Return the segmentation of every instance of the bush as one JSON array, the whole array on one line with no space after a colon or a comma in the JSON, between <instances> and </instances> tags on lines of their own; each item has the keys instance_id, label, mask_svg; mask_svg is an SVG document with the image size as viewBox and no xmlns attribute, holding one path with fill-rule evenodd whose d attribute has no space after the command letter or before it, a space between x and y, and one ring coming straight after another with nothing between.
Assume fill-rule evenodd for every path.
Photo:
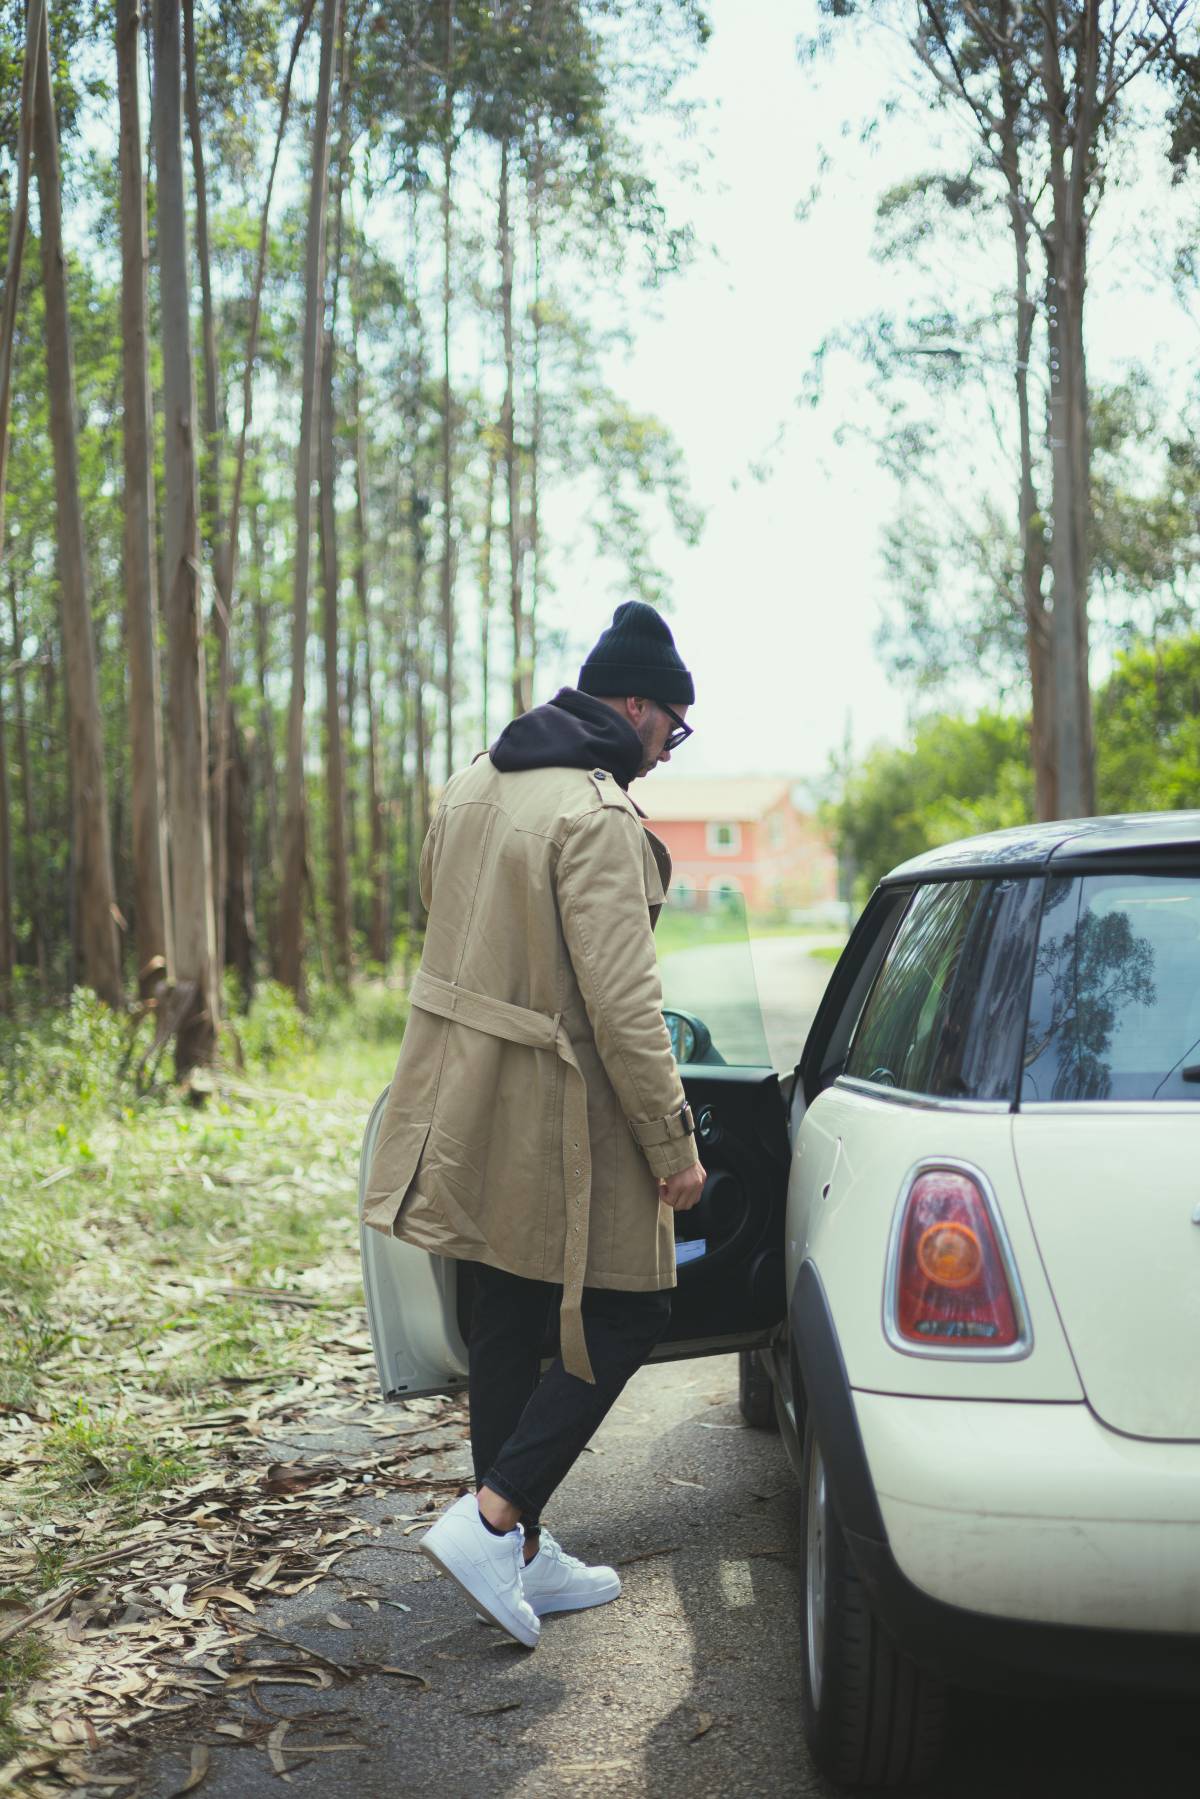
<instances>
[{"instance_id":1,"label":"bush","mask_svg":"<svg viewBox=\"0 0 1200 1799\"><path fill-rule=\"evenodd\" d=\"M291 990L272 980L265 980L257 985L250 1009L238 1026L238 1034L247 1068L266 1070L297 1058L311 1048L311 1036L308 1024L298 1008Z\"/></svg>"},{"instance_id":2,"label":"bush","mask_svg":"<svg viewBox=\"0 0 1200 1799\"><path fill-rule=\"evenodd\" d=\"M33 994L18 994L13 1014L0 1021L0 1105L7 1109L31 1105L49 1095L83 1104L110 1096L121 1087L154 1033L152 1019L135 1022L110 1009L90 989L75 988L65 1003L49 1004L38 994L36 1009Z\"/></svg>"}]
</instances>

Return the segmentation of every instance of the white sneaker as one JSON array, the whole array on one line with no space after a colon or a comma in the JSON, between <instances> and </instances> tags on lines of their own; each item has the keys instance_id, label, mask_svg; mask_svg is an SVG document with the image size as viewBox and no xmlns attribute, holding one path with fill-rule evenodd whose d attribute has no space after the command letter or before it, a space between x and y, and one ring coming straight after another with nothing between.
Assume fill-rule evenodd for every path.
<instances>
[{"instance_id":1,"label":"white sneaker","mask_svg":"<svg viewBox=\"0 0 1200 1799\"><path fill-rule=\"evenodd\" d=\"M494 1535L482 1522L474 1493L461 1496L435 1523L420 1541L420 1550L448 1575L484 1614L526 1647L536 1647L540 1633L540 1621L524 1595L522 1578L523 1532L520 1524L503 1536Z\"/></svg>"},{"instance_id":2,"label":"white sneaker","mask_svg":"<svg viewBox=\"0 0 1200 1799\"><path fill-rule=\"evenodd\" d=\"M538 1552L523 1568L523 1586L525 1599L539 1618L550 1613L576 1611L607 1603L621 1595L621 1582L615 1570L607 1566L589 1566L564 1551L550 1532L542 1527Z\"/></svg>"}]
</instances>

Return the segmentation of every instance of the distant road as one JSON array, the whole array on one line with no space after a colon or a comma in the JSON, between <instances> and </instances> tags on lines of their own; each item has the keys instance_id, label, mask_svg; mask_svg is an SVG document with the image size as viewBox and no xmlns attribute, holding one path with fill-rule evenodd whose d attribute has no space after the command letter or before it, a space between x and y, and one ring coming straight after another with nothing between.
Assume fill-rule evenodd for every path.
<instances>
[{"instance_id":1,"label":"distant road","mask_svg":"<svg viewBox=\"0 0 1200 1799\"><path fill-rule=\"evenodd\" d=\"M809 935L767 937L750 944L732 944L681 950L665 956L661 963L665 1006L698 1016L710 1029L715 1045L729 1063L769 1063L783 1071L796 1065L834 964L810 954L816 948L841 944L842 937Z\"/></svg>"}]
</instances>

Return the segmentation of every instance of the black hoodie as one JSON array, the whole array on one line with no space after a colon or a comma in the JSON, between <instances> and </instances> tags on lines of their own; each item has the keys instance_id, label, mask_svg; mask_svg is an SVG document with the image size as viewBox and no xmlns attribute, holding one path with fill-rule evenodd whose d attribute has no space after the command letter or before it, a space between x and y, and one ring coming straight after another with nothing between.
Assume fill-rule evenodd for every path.
<instances>
[{"instance_id":1,"label":"black hoodie","mask_svg":"<svg viewBox=\"0 0 1200 1799\"><path fill-rule=\"evenodd\" d=\"M516 718L503 730L488 754L499 773L547 767L567 767L587 770L604 769L625 789L638 774L644 759L644 748L633 726L604 702L565 686L551 701Z\"/></svg>"}]
</instances>

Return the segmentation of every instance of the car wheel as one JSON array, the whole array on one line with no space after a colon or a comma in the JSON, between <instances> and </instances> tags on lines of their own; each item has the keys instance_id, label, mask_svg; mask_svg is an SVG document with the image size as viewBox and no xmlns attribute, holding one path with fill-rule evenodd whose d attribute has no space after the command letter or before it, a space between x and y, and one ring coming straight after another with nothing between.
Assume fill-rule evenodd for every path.
<instances>
[{"instance_id":1,"label":"car wheel","mask_svg":"<svg viewBox=\"0 0 1200 1799\"><path fill-rule=\"evenodd\" d=\"M823 1773L848 1786L894 1787L922 1781L933 1772L941 1752L945 1710L945 1686L898 1650L870 1609L864 1589L848 1551L828 1485L824 1459L809 1420L804 1440L801 1517L803 1548L802 1699L806 1737L812 1758Z\"/></svg>"},{"instance_id":2,"label":"car wheel","mask_svg":"<svg viewBox=\"0 0 1200 1799\"><path fill-rule=\"evenodd\" d=\"M777 1429L773 1385L756 1352L743 1350L739 1355L739 1407L745 1422L756 1429Z\"/></svg>"}]
</instances>

